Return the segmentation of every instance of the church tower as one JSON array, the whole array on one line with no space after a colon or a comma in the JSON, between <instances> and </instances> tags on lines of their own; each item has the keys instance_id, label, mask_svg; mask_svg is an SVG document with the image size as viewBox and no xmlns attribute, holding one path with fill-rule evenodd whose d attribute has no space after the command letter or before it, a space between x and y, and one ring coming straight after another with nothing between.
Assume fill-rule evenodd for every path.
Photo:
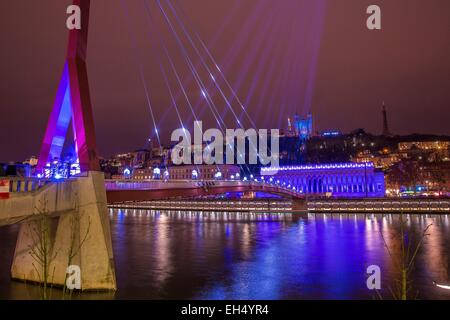
<instances>
[{"instance_id":1,"label":"church tower","mask_svg":"<svg viewBox=\"0 0 450 320\"><path fill-rule=\"evenodd\" d=\"M387 116L387 112L385 103L383 102L382 112L383 120L383 130L382 135L385 136L392 136L389 129Z\"/></svg>"}]
</instances>

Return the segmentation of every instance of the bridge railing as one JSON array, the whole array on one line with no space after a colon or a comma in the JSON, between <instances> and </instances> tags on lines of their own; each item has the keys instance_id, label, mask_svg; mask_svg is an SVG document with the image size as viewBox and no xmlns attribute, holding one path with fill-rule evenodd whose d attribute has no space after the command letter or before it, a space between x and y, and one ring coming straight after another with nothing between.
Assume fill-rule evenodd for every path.
<instances>
[{"instance_id":1,"label":"bridge railing","mask_svg":"<svg viewBox=\"0 0 450 320\"><path fill-rule=\"evenodd\" d=\"M32 192L37 190L43 187L48 184L53 182L52 180L44 178L33 178L13 177L0 177L0 180L9 182L9 193L23 193Z\"/></svg>"}]
</instances>

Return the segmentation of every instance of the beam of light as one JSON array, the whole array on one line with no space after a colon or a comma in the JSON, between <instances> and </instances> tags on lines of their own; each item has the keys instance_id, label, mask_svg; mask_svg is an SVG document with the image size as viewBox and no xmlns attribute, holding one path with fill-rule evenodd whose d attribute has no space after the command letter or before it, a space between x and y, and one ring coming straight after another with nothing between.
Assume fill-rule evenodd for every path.
<instances>
[{"instance_id":1,"label":"beam of light","mask_svg":"<svg viewBox=\"0 0 450 320\"><path fill-rule=\"evenodd\" d=\"M171 9L172 13L174 14L179 25L183 31L186 37L197 54L200 60L204 67L211 76L212 72L204 59L202 54L200 52L191 36L187 30L177 12L169 0L166 1ZM223 91L220 87L216 81L213 81L216 87L223 99L225 103L228 108L232 113L238 124L240 124L239 118L233 108L229 100L225 95ZM251 146L254 150L255 153L257 153L257 147L251 142ZM204 91L201 93L206 97ZM214 60L214 62L217 67L217 62L216 64Z\"/></svg>"},{"instance_id":2,"label":"beam of light","mask_svg":"<svg viewBox=\"0 0 450 320\"><path fill-rule=\"evenodd\" d=\"M263 72L268 64L271 63L271 65L277 64L277 60L269 57L271 50L264 46L264 41L271 43L268 39L268 34L270 33L272 37L279 34L279 28L274 28L273 18L279 12L271 12L271 14L265 21L264 25L260 28L258 33L252 38L253 45L251 50L247 50L245 56L242 60L242 67L239 68L240 72L235 83L226 85L227 89L230 90L232 99L237 101L240 111L239 118L244 119L248 119L253 127L257 127L253 119L249 117L246 107L262 79L264 79L266 83L270 83L273 77L272 77L271 72L276 68L271 68L269 72ZM250 83L250 87L246 95L245 102L241 103L238 97L237 91L247 82ZM250 71L253 66L255 66L257 71L251 75ZM261 96L266 93L260 90L259 94ZM222 79L227 77L222 73ZM248 79L246 78L250 75L252 76Z\"/></svg>"},{"instance_id":3,"label":"beam of light","mask_svg":"<svg viewBox=\"0 0 450 320\"><path fill-rule=\"evenodd\" d=\"M435 283L436 286L443 289L450 290L450 285L443 285Z\"/></svg>"},{"instance_id":4,"label":"beam of light","mask_svg":"<svg viewBox=\"0 0 450 320\"><path fill-rule=\"evenodd\" d=\"M250 102L257 87L260 82L256 80L264 77L267 84L268 80L273 80L273 73L278 65L278 61L275 59L271 59L270 64L268 64L268 60L269 50L264 50L264 52L261 56L256 73L250 87L244 102L242 106L242 115L245 115L246 107ZM267 38L267 35L270 31L269 39L273 39L274 37L279 35L279 30L271 27L270 23L268 28L266 24L266 28L263 33ZM266 99L266 92L263 90L261 90L260 97ZM236 87L240 86L244 79L242 76L241 79L236 83ZM264 38L260 36L259 39L259 46L263 45L263 40ZM250 63L247 63L245 72L247 73L250 65ZM269 111L266 115L266 117L272 117ZM274 15L270 16L270 21L274 20ZM248 60L249 58L253 59L253 56L248 56ZM267 65L270 67L267 70ZM266 70L263 70L265 66ZM257 47L258 45L254 46Z\"/></svg>"},{"instance_id":5,"label":"beam of light","mask_svg":"<svg viewBox=\"0 0 450 320\"><path fill-rule=\"evenodd\" d=\"M256 89L263 79L265 83L269 83L273 81L272 72L280 67L277 59L270 59L269 55L275 48L271 50L267 48L264 42L269 43L274 43L269 39L272 39L279 36L280 32L279 24L274 23L275 17L279 16L279 11L271 11L269 15L264 19L265 23L257 29L259 32L252 37L252 49L246 51L245 58L241 58L242 62L242 67L239 69L240 73L235 83L232 85L228 83L227 86L239 104L241 109L240 118L248 118L247 107ZM242 85L248 81L251 85L243 103L237 98L238 96L237 92ZM247 76L251 74L250 71L253 64L257 71L247 81ZM261 97L267 93L260 89L259 96ZM271 68L267 71L266 67L270 62ZM273 67L277 64L278 68ZM224 74L221 76L226 78ZM254 127L256 125L251 122Z\"/></svg>"},{"instance_id":6,"label":"beam of light","mask_svg":"<svg viewBox=\"0 0 450 320\"><path fill-rule=\"evenodd\" d=\"M282 89L274 90L274 84L279 84L280 88L282 86L280 80L281 76L286 74L286 72L278 72L278 79L275 77L274 73L280 68L279 63L276 59L269 59L270 50L265 50L260 56L257 70L254 79L253 84L249 91L244 104L243 105L243 115L245 110L246 112L245 106L249 104L257 87L260 78L264 79L262 86L259 90L259 101L255 103L262 106L265 102L270 108L275 102L275 98ZM283 26L287 26L287 20L283 20L284 24L277 29L273 28L268 29L264 32L267 42L268 43L272 43L279 34L279 29L283 29ZM262 123L266 124L273 120L273 113L267 112ZM276 53L282 54L282 47L274 48ZM273 15L270 17L271 21L276 20L277 16ZM280 111L278 114L284 114L279 105ZM265 45L262 41L260 45ZM271 84L273 89L269 89Z\"/></svg>"},{"instance_id":7,"label":"beam of light","mask_svg":"<svg viewBox=\"0 0 450 320\"><path fill-rule=\"evenodd\" d=\"M286 110L292 110L292 92L296 90L301 92L298 81L293 81L296 75L301 74L301 70L299 70L299 65L303 51L300 53L294 45L296 43L298 35L294 28L290 27L291 30L288 42L288 47L284 53L286 62L284 63L285 72L279 74L279 84L278 89L274 90L274 93L281 91L284 93L279 101L280 110L279 114L278 123L279 127L281 125L285 114L290 111ZM270 100L272 104L277 99L276 94L272 94ZM298 106L294 105L294 110L298 110ZM271 120L266 116L265 122ZM298 100L294 100L294 104L298 104Z\"/></svg>"},{"instance_id":8,"label":"beam of light","mask_svg":"<svg viewBox=\"0 0 450 320\"><path fill-rule=\"evenodd\" d=\"M186 100L190 110L192 114L196 124L201 131L201 129L198 120L198 118L195 112L191 102L184 87L179 74L176 68L172 58L169 53L167 46L164 40L159 33L156 32L159 42L163 49L165 56L169 63L171 67L172 71L176 78L179 86ZM148 18L150 30L156 30L156 24L153 16L151 12L150 7L148 2L144 0L144 3L146 10ZM162 63L161 59L158 54L159 65L160 63L160 68L162 68ZM180 119L180 122L183 128L183 131L186 135L186 131ZM200 170L197 165L197 170ZM152 35L150 31L150 38ZM217 122L219 120L216 118ZM170 88L169 89L171 92Z\"/></svg>"},{"instance_id":9,"label":"beam of light","mask_svg":"<svg viewBox=\"0 0 450 320\"><path fill-rule=\"evenodd\" d=\"M158 62L161 73L162 73L165 85L167 87L172 104L172 106L174 109L178 119L181 127L184 133L186 134L186 130L182 120L181 114L179 110L178 104L172 89L170 85L169 79L166 71L161 60L158 55ZM143 4L146 4L145 0Z\"/></svg>"},{"instance_id":10,"label":"beam of light","mask_svg":"<svg viewBox=\"0 0 450 320\"><path fill-rule=\"evenodd\" d=\"M175 76L182 92L187 102L195 121L197 121L198 120L196 115L189 98L181 80L181 79L173 61L169 53L166 45L162 37L158 34L157 35L158 39L164 51L167 60L168 60L172 70ZM150 26L151 30L156 29L156 24L154 21L154 19L147 1L144 0L144 2L146 9L147 14L150 22ZM161 61L162 60L158 58L160 62ZM162 64L161 62L159 63Z\"/></svg>"},{"instance_id":11,"label":"beam of light","mask_svg":"<svg viewBox=\"0 0 450 320\"><path fill-rule=\"evenodd\" d=\"M224 60L228 62L225 67L231 64L232 61L235 61L239 51L238 49L243 47L246 39L252 35L253 29L258 18L263 12L267 11L268 4L269 6L272 0L264 0L262 1L258 1L253 10L252 15L245 20L245 22L240 31L240 35L233 44L228 50L225 56ZM182 16L189 22L188 16L183 12L182 7L179 0L177 1L179 10ZM218 66L220 65L216 62L214 62L216 69L221 72L223 68ZM210 44L213 48L215 41L218 39L213 39ZM197 37L200 41L201 39L197 33ZM196 34L195 28L191 27ZM202 103L199 103L195 106L197 107ZM203 42L202 46L206 47ZM239 5L241 3L238 1ZM202 113L204 110L202 108Z\"/></svg>"},{"instance_id":12,"label":"beam of light","mask_svg":"<svg viewBox=\"0 0 450 320\"><path fill-rule=\"evenodd\" d=\"M212 71L210 69L208 65L205 61L202 54L201 54L199 50L195 44L191 36L187 30L185 26L181 20L177 12L169 0L165 1L169 6L184 34L194 50L197 54L203 66L210 75L212 75ZM231 111L233 114L236 119L238 117L237 116L229 101L218 84L218 83L214 81L214 84L223 98L226 105Z\"/></svg>"},{"instance_id":13,"label":"beam of light","mask_svg":"<svg viewBox=\"0 0 450 320\"><path fill-rule=\"evenodd\" d=\"M172 33L175 38L177 43L182 51L186 61L192 72L197 83L202 91L203 95L206 100L208 105L216 118L219 127L224 133L225 131L226 125L223 119L220 115L212 99L209 95L205 90L205 86L193 64L191 59L188 54L187 51L182 42L173 25L159 0L157 2L160 9ZM227 144L227 146L232 152L232 146ZM219 118L216 117L215 112Z\"/></svg>"},{"instance_id":14,"label":"beam of light","mask_svg":"<svg viewBox=\"0 0 450 320\"><path fill-rule=\"evenodd\" d=\"M164 81L167 88L169 92L170 97L172 102L172 106L173 106L176 113L181 126L183 129L184 132L185 130L180 112L174 95L167 76L166 72L163 67L161 63L160 65L160 69L163 75Z\"/></svg>"},{"instance_id":15,"label":"beam of light","mask_svg":"<svg viewBox=\"0 0 450 320\"><path fill-rule=\"evenodd\" d=\"M326 9L327 4L325 0L319 0L316 9L315 17L313 21L317 23L314 29L313 42L314 40L313 47L312 60L310 63L310 67L308 77L308 82L306 90L304 105L306 108L307 112L310 112L312 103L312 99L314 88L317 71L318 60L319 56L322 36L323 32Z\"/></svg>"},{"instance_id":16,"label":"beam of light","mask_svg":"<svg viewBox=\"0 0 450 320\"><path fill-rule=\"evenodd\" d=\"M290 81L289 78L298 74L300 64L305 60L298 52L298 48L291 48L289 54L289 58L285 59L290 63L294 63L292 67L288 68L290 75L286 80L289 86L288 91L290 96L292 95L299 96L299 98L304 97L303 107L309 111L311 107L311 103L315 80L316 68L320 46L324 21L324 16L326 9L326 0L319 0L319 2L313 4L312 10L310 3L303 4L303 7L298 8L298 3L291 4L295 6L295 10L291 10L291 12L305 11L306 12L312 11L312 19L307 19L314 22L312 29L313 31L310 36L310 40L305 36L303 41L309 41L313 43L312 48L311 62L308 65L307 81L305 81L306 88L304 93L298 89L298 81ZM196 31L196 33L198 40L202 45L207 53L214 62L217 67L218 65ZM282 105L283 109L293 104L286 101L280 105ZM289 29L296 30L299 28L304 28L305 26L299 27L297 24ZM244 116L246 111L243 104L239 101L241 105ZM292 42L298 34L296 32L293 39L291 36ZM301 99L295 99L292 101L297 101ZM223 81L227 82L226 77ZM280 114L284 114L283 110ZM284 19L286 22L288 19ZM236 97L238 101L240 99Z\"/></svg>"},{"instance_id":17,"label":"beam of light","mask_svg":"<svg viewBox=\"0 0 450 320\"><path fill-rule=\"evenodd\" d=\"M196 37L206 53L218 70L220 74L224 81L227 85L232 94L238 102L242 109L245 110L245 109L240 101L240 100L236 93L233 89L228 81L218 66L218 64L203 41L200 37L197 31L194 30ZM245 112L245 113L250 122L254 128L257 128L254 122L246 111ZM172 10L174 10L172 5L171 5L169 1L167 1L172 8Z\"/></svg>"},{"instance_id":18,"label":"beam of light","mask_svg":"<svg viewBox=\"0 0 450 320\"><path fill-rule=\"evenodd\" d=\"M215 108L214 103L209 95L203 88L205 87L203 83L187 53L185 48L184 48L183 44L176 33L175 29L172 25L167 15L162 7L160 2L158 0L158 4L161 10L164 15L167 22L172 32L176 38L178 44L181 48L190 69L193 74L196 81L202 89L202 94L206 99L210 108L213 112L218 114L216 107ZM162 70L166 84L169 90L171 97L173 105L177 111L177 115L180 121L180 124L182 124L181 119L180 113L179 113L176 101L168 80L167 74L165 72L164 68L160 66ZM218 119L217 119L220 127L222 127ZM224 125L223 119L220 118ZM215 115L216 119L218 117Z\"/></svg>"},{"instance_id":19,"label":"beam of light","mask_svg":"<svg viewBox=\"0 0 450 320\"><path fill-rule=\"evenodd\" d=\"M128 7L125 0L121 0L121 4L124 11L126 20L127 22L128 32L130 35L131 40L134 53L137 66L138 66L140 78L144 89L147 104L152 120L161 153L163 149L161 142L160 136L157 129L157 123L153 108L151 101L149 90L145 78L143 71L143 66L139 59L137 42L135 34L132 31Z\"/></svg>"},{"instance_id":20,"label":"beam of light","mask_svg":"<svg viewBox=\"0 0 450 320\"><path fill-rule=\"evenodd\" d=\"M212 38L210 42L210 46L214 47L217 42L220 38L220 37L223 33L223 31L227 29L230 23L231 18L235 17L237 13L237 11L240 11L241 7L241 0L234 0L234 1L228 1L228 4L231 5L231 2L233 3L231 8L228 13L228 14L220 25L215 32L215 34ZM179 6L182 4L178 3L183 1L184 0L179 0L177 5Z\"/></svg>"},{"instance_id":21,"label":"beam of light","mask_svg":"<svg viewBox=\"0 0 450 320\"><path fill-rule=\"evenodd\" d=\"M194 79L201 90L206 88L198 73L188 53L176 31L173 25L165 11L160 1L161 0L157 0L158 6L166 22L178 45L186 61L186 62L194 77ZM223 131L223 127L227 127L220 115L211 98L207 95L206 99L208 106L216 119L218 125Z\"/></svg>"},{"instance_id":22,"label":"beam of light","mask_svg":"<svg viewBox=\"0 0 450 320\"><path fill-rule=\"evenodd\" d=\"M170 0L166 0L170 7L185 35L188 39L191 45L199 57L205 69L211 74L213 73L209 68L203 57L186 28L183 23L177 12L170 2ZM229 83L224 74L220 72L222 77L226 82L228 87L232 94L238 102L243 112L247 117L250 121L251 125L256 128L255 122L253 120L249 115L246 110L236 93ZM229 101L216 81L214 81L214 84L218 90L225 102L227 106L232 113L237 123L240 127L244 129L239 117L237 115ZM216 67L218 67L217 63L214 59L212 55L196 31L194 29L194 32L201 43L204 49ZM251 147L256 154L258 154L258 150L256 144L255 146L251 140L249 147ZM260 38L262 39L265 33L266 32L262 33ZM271 24L267 22L266 26L270 26ZM270 153L271 152L270 147L268 147ZM223 117L226 116L224 112ZM267 82L271 80L266 80ZM230 148L231 151L231 145Z\"/></svg>"}]
</instances>

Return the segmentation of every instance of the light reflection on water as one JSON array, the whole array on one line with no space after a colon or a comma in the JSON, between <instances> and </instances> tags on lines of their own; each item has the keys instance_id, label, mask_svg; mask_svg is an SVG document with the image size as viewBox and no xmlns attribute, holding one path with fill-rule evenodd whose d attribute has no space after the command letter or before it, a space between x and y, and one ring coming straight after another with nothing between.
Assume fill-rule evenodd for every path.
<instances>
[{"instance_id":1,"label":"light reflection on water","mask_svg":"<svg viewBox=\"0 0 450 320\"><path fill-rule=\"evenodd\" d=\"M393 285L396 275L394 265L384 245L383 238L393 254L398 253L399 244L397 229L393 227L398 221L398 215L387 215L321 214L302 216L286 214L213 213L139 210L110 210L111 227L119 290L114 294L83 294L80 298L159 299L371 299L377 296L366 288L366 268L370 265L380 265L382 272L382 296L391 299L388 287ZM413 274L413 283L421 299L450 299L450 292L433 286L433 281L449 284L450 240L450 223L448 215L408 215L408 237L418 239L427 225L433 223L423 247L418 256ZM36 291L32 286L9 281L10 258L0 260L0 298L38 298ZM12 257L18 226L0 228L0 253L2 257Z\"/></svg>"}]
</instances>

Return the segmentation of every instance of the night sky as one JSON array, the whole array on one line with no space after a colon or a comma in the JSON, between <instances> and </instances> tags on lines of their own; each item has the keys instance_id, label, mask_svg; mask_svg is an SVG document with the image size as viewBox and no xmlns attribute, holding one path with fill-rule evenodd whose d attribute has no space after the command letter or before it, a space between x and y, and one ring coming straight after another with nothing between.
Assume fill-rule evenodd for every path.
<instances>
[{"instance_id":1,"label":"night sky","mask_svg":"<svg viewBox=\"0 0 450 320\"><path fill-rule=\"evenodd\" d=\"M173 6L230 103L236 114L246 126L250 125L237 102L195 36L197 31L258 128L285 128L287 117L297 112L303 115L311 110L315 119L315 130L339 129L345 132L358 128L377 134L381 132L381 105L384 100L388 109L391 131L398 134L419 133L450 134L450 0L398 0L394 1L334 0L170 0ZM99 153L106 156L143 147L154 130L139 73L141 69L148 87L153 110L164 142L168 141L170 131L181 126L159 66L165 71L182 120L188 128L192 126L192 113L167 60L161 43L165 43L197 117L204 121L204 128L217 127L212 114L192 76L185 59L189 57L205 84L227 126L236 128L234 116L213 85L210 74L206 71L165 0L160 0L186 50L184 55L164 19L162 13L154 0L150 0L151 21L142 0L92 0L90 35L88 53L88 68ZM0 5L0 30L2 46L0 52L0 102L1 114L0 137L0 161L20 161L38 153L64 64L67 34L65 10L71 1L55 0L1 0ZM377 3L382 9L382 31L369 31L366 27L366 7Z\"/></svg>"}]
</instances>

